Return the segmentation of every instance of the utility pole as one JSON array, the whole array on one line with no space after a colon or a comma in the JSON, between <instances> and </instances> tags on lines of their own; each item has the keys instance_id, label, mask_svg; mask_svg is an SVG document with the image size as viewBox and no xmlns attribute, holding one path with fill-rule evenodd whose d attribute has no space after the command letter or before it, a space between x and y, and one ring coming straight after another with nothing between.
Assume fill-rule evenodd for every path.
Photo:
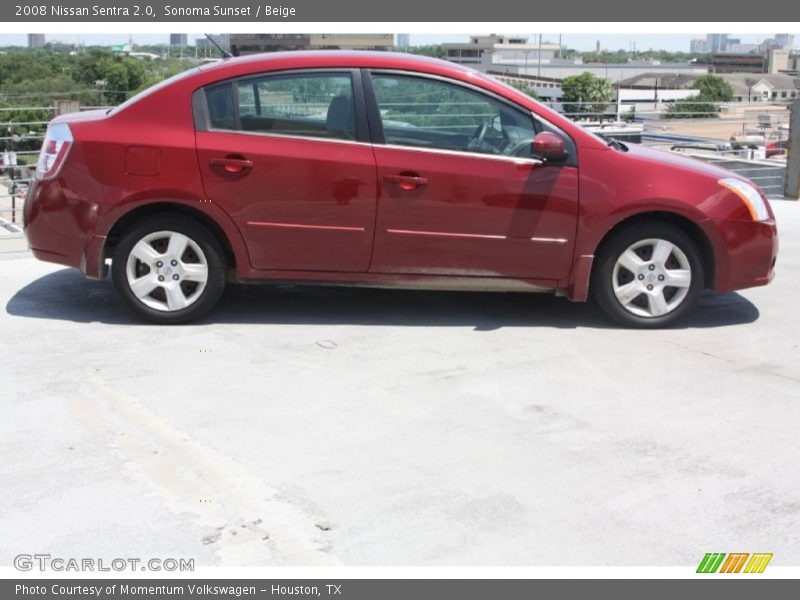
<instances>
[{"instance_id":1,"label":"utility pole","mask_svg":"<svg viewBox=\"0 0 800 600\"><path fill-rule=\"evenodd\" d=\"M540 32L539 36L538 51L538 66L537 75L538 79L541 79L541 62L542 40L542 35Z\"/></svg>"},{"instance_id":2,"label":"utility pole","mask_svg":"<svg viewBox=\"0 0 800 600\"><path fill-rule=\"evenodd\" d=\"M800 200L800 100L796 100L791 107L789 138L789 147L786 166L784 196L791 199Z\"/></svg>"}]
</instances>

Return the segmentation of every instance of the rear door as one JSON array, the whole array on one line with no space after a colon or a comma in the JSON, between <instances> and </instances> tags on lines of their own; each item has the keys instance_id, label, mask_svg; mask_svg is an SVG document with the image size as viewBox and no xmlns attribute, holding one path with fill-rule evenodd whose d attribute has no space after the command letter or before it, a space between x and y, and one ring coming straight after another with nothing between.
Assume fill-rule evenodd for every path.
<instances>
[{"instance_id":1,"label":"rear door","mask_svg":"<svg viewBox=\"0 0 800 600\"><path fill-rule=\"evenodd\" d=\"M254 269L364 272L369 268L376 209L376 172L373 152L369 144L359 70L328 70L324 71L299 71L251 76L210 86L196 93L194 101L197 124L196 145L204 187L209 200L222 206L230 214L243 234Z\"/></svg>"},{"instance_id":2,"label":"rear door","mask_svg":"<svg viewBox=\"0 0 800 600\"><path fill-rule=\"evenodd\" d=\"M557 131L573 154L567 162L548 164L532 156L532 138L547 125L517 106L475 88L439 78L406 73L373 71L365 81L373 128L377 130L375 150L379 181L378 217L371 272L555 279L567 276L571 266L578 212L578 171L574 145L565 133Z\"/></svg>"}]
</instances>

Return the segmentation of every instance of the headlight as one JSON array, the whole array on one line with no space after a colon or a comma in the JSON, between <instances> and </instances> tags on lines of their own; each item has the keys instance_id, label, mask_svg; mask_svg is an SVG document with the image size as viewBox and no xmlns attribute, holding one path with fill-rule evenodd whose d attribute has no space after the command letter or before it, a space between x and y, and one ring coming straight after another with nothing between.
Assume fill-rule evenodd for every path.
<instances>
[{"instance_id":1,"label":"headlight","mask_svg":"<svg viewBox=\"0 0 800 600\"><path fill-rule=\"evenodd\" d=\"M758 190L754 186L739 179L733 178L725 178L718 181L719 185L730 190L742 199L749 211L754 221L764 221L769 219L769 212L766 201Z\"/></svg>"}]
</instances>

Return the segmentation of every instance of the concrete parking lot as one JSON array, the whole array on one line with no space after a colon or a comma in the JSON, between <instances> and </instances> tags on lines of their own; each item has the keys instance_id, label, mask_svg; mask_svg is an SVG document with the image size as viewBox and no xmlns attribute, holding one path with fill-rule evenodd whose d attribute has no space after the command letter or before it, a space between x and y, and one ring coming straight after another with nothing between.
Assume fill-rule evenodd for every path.
<instances>
[{"instance_id":1,"label":"concrete parking lot","mask_svg":"<svg viewBox=\"0 0 800 600\"><path fill-rule=\"evenodd\" d=\"M0 457L0 565L10 565L15 554L41 552L70 557L190 557L200 565L295 564L408 565L696 565L707 551L774 552L773 565L800 565L800 351L800 204L774 202L782 235L777 277L772 285L735 294L704 296L696 313L679 328L657 332L616 329L593 307L547 296L423 292L280 286L229 287L219 307L201 324L163 328L137 322L122 306L109 282L85 282L77 271L37 262L25 252L0 254Z\"/></svg>"}]
</instances>

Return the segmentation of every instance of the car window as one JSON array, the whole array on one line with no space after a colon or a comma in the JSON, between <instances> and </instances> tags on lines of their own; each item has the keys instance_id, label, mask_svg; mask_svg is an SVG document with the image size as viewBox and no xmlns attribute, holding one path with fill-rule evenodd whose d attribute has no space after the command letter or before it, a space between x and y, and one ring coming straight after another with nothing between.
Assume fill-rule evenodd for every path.
<instances>
[{"instance_id":1,"label":"car window","mask_svg":"<svg viewBox=\"0 0 800 600\"><path fill-rule=\"evenodd\" d=\"M228 83L206 89L206 99L210 124L212 128L219 129L236 129L236 124L235 113L233 109L233 104L231 87L229 83Z\"/></svg>"},{"instance_id":2,"label":"car window","mask_svg":"<svg viewBox=\"0 0 800 600\"><path fill-rule=\"evenodd\" d=\"M372 74L372 81L384 131L385 142L389 144L521 157L531 157L531 142L537 131L532 116L492 97L461 86L433 79L393 74Z\"/></svg>"},{"instance_id":3,"label":"car window","mask_svg":"<svg viewBox=\"0 0 800 600\"><path fill-rule=\"evenodd\" d=\"M342 73L330 74L312 74L269 76L241 80L236 83L238 103L238 110L241 130L246 131L355 140L355 114L351 74Z\"/></svg>"}]
</instances>

